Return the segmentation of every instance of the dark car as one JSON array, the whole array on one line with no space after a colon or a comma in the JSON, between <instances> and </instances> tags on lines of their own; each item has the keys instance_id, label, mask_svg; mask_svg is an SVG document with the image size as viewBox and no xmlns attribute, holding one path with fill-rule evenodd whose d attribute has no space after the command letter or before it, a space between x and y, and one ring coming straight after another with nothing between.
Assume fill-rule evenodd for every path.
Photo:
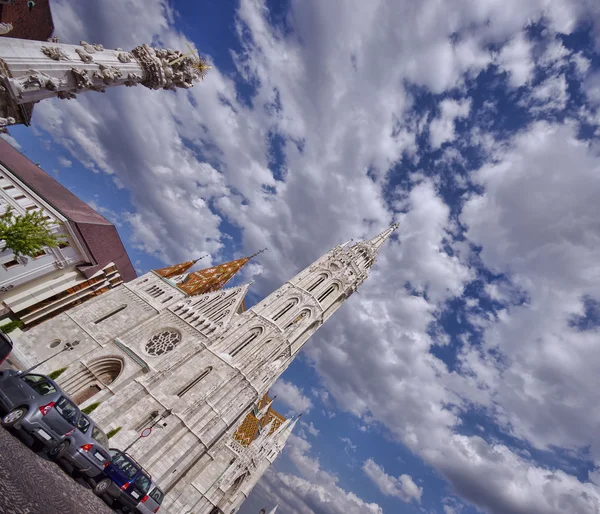
<instances>
[{"instance_id":1,"label":"dark car","mask_svg":"<svg viewBox=\"0 0 600 514\"><path fill-rule=\"evenodd\" d=\"M0 409L7 413L2 419L2 424L5 428L23 430L42 442L48 448L54 447L74 432L81 415L80 410L55 382L45 375L37 374L22 374L18 372L9 371L3 372L0 378Z\"/></svg>"},{"instance_id":2,"label":"dark car","mask_svg":"<svg viewBox=\"0 0 600 514\"><path fill-rule=\"evenodd\" d=\"M8 357L12 351L13 345L11 338L7 335L0 331L0 364L2 364Z\"/></svg>"},{"instance_id":3,"label":"dark car","mask_svg":"<svg viewBox=\"0 0 600 514\"><path fill-rule=\"evenodd\" d=\"M94 493L100 496L108 495L118 507L127 512L134 511L143 498L148 494L152 482L150 474L145 470L129 455L116 449L110 449L112 460L106 464L103 473L103 477L97 483L94 489Z\"/></svg>"},{"instance_id":4,"label":"dark car","mask_svg":"<svg viewBox=\"0 0 600 514\"><path fill-rule=\"evenodd\" d=\"M87 478L92 478L96 477L102 473L107 462L110 462L111 456L108 449L109 445L107 437L103 430L98 427L94 421L85 414L81 414L76 430L62 441L48 451L50 458L58 459L62 458L74 465L77 470Z\"/></svg>"}]
</instances>

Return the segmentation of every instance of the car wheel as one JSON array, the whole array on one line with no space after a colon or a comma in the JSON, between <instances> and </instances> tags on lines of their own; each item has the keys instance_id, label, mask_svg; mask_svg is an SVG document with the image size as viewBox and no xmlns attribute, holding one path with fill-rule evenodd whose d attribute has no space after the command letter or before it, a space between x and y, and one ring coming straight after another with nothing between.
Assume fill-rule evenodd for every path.
<instances>
[{"instance_id":1,"label":"car wheel","mask_svg":"<svg viewBox=\"0 0 600 514\"><path fill-rule=\"evenodd\" d=\"M111 483L111 479L106 478L98 482L94 488L94 493L99 496L101 496L108 491L108 489Z\"/></svg>"},{"instance_id":2,"label":"car wheel","mask_svg":"<svg viewBox=\"0 0 600 514\"><path fill-rule=\"evenodd\" d=\"M48 452L48 456L53 460L57 460L64 456L69 447L70 443L68 440L64 440L57 445L51 448Z\"/></svg>"},{"instance_id":3,"label":"car wheel","mask_svg":"<svg viewBox=\"0 0 600 514\"><path fill-rule=\"evenodd\" d=\"M1 423L3 427L8 428L13 428L17 422L18 422L24 417L27 412L27 409L23 407L19 407L12 410L2 418L2 422Z\"/></svg>"}]
</instances>

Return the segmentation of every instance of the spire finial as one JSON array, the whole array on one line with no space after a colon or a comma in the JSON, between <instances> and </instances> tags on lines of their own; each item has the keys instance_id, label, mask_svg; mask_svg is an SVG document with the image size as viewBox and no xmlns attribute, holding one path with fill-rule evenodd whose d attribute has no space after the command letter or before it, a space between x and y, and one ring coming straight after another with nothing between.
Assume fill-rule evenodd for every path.
<instances>
[{"instance_id":1,"label":"spire finial","mask_svg":"<svg viewBox=\"0 0 600 514\"><path fill-rule=\"evenodd\" d=\"M210 254L206 254L194 260L193 261L194 264L203 259L210 256L208 255Z\"/></svg>"},{"instance_id":2,"label":"spire finial","mask_svg":"<svg viewBox=\"0 0 600 514\"><path fill-rule=\"evenodd\" d=\"M269 249L267 247L256 252L252 255L251 254L250 258L253 258L263 253Z\"/></svg>"}]
</instances>

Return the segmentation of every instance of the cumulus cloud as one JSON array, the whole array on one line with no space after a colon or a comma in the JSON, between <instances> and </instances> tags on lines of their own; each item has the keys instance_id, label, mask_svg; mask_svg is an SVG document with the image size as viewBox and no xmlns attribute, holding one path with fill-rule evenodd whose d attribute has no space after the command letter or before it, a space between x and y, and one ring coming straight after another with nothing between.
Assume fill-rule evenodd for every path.
<instances>
[{"instance_id":1,"label":"cumulus cloud","mask_svg":"<svg viewBox=\"0 0 600 514\"><path fill-rule=\"evenodd\" d=\"M14 137L7 133L0 133L0 137L6 141L14 147L19 150L23 147L18 143Z\"/></svg>"},{"instance_id":2,"label":"cumulus cloud","mask_svg":"<svg viewBox=\"0 0 600 514\"><path fill-rule=\"evenodd\" d=\"M403 474L398 477L394 477L387 474L383 468L370 458L363 464L363 471L368 478L372 480L382 493L387 496L397 497L405 502L415 501L420 502L423 489L417 486L409 475Z\"/></svg>"},{"instance_id":3,"label":"cumulus cloud","mask_svg":"<svg viewBox=\"0 0 600 514\"><path fill-rule=\"evenodd\" d=\"M465 118L469 116L471 104L471 100L469 99L458 101L450 99L444 99L440 105L440 116L435 118L431 123L429 128L430 132L430 144L435 149L440 147L443 143L455 140L455 120L461 118Z\"/></svg>"},{"instance_id":4,"label":"cumulus cloud","mask_svg":"<svg viewBox=\"0 0 600 514\"><path fill-rule=\"evenodd\" d=\"M303 390L290 382L281 379L276 382L271 391L273 394L277 395L277 400L282 402L291 409L292 409L297 413L309 412L312 407L312 403L309 397L304 394Z\"/></svg>"},{"instance_id":5,"label":"cumulus cloud","mask_svg":"<svg viewBox=\"0 0 600 514\"><path fill-rule=\"evenodd\" d=\"M73 162L65 157L63 156L59 156L58 158L58 162L62 168L68 168L72 167Z\"/></svg>"}]
</instances>

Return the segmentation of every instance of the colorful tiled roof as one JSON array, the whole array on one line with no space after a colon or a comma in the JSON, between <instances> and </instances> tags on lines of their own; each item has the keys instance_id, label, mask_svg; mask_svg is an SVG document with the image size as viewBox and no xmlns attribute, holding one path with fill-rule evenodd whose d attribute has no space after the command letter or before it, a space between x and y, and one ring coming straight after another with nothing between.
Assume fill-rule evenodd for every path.
<instances>
[{"instance_id":1,"label":"colorful tiled roof","mask_svg":"<svg viewBox=\"0 0 600 514\"><path fill-rule=\"evenodd\" d=\"M281 425L285 421L285 417L278 413L271 407L260 421L252 412L248 414L234 435L234 439L239 442L242 446L247 447L256 437L262 427L266 427L273 419L274 421L270 430L269 435L275 432ZM271 401L267 392L258 403L257 410L259 411Z\"/></svg>"},{"instance_id":2,"label":"colorful tiled roof","mask_svg":"<svg viewBox=\"0 0 600 514\"><path fill-rule=\"evenodd\" d=\"M244 258L228 262L198 271L189 274L183 283L178 284L179 288L190 296L212 292L220 290L252 257L246 257Z\"/></svg>"},{"instance_id":3,"label":"colorful tiled roof","mask_svg":"<svg viewBox=\"0 0 600 514\"><path fill-rule=\"evenodd\" d=\"M191 261L187 261L183 263L155 270L156 273L165 278L169 279L182 274L189 270L199 259Z\"/></svg>"}]
</instances>

